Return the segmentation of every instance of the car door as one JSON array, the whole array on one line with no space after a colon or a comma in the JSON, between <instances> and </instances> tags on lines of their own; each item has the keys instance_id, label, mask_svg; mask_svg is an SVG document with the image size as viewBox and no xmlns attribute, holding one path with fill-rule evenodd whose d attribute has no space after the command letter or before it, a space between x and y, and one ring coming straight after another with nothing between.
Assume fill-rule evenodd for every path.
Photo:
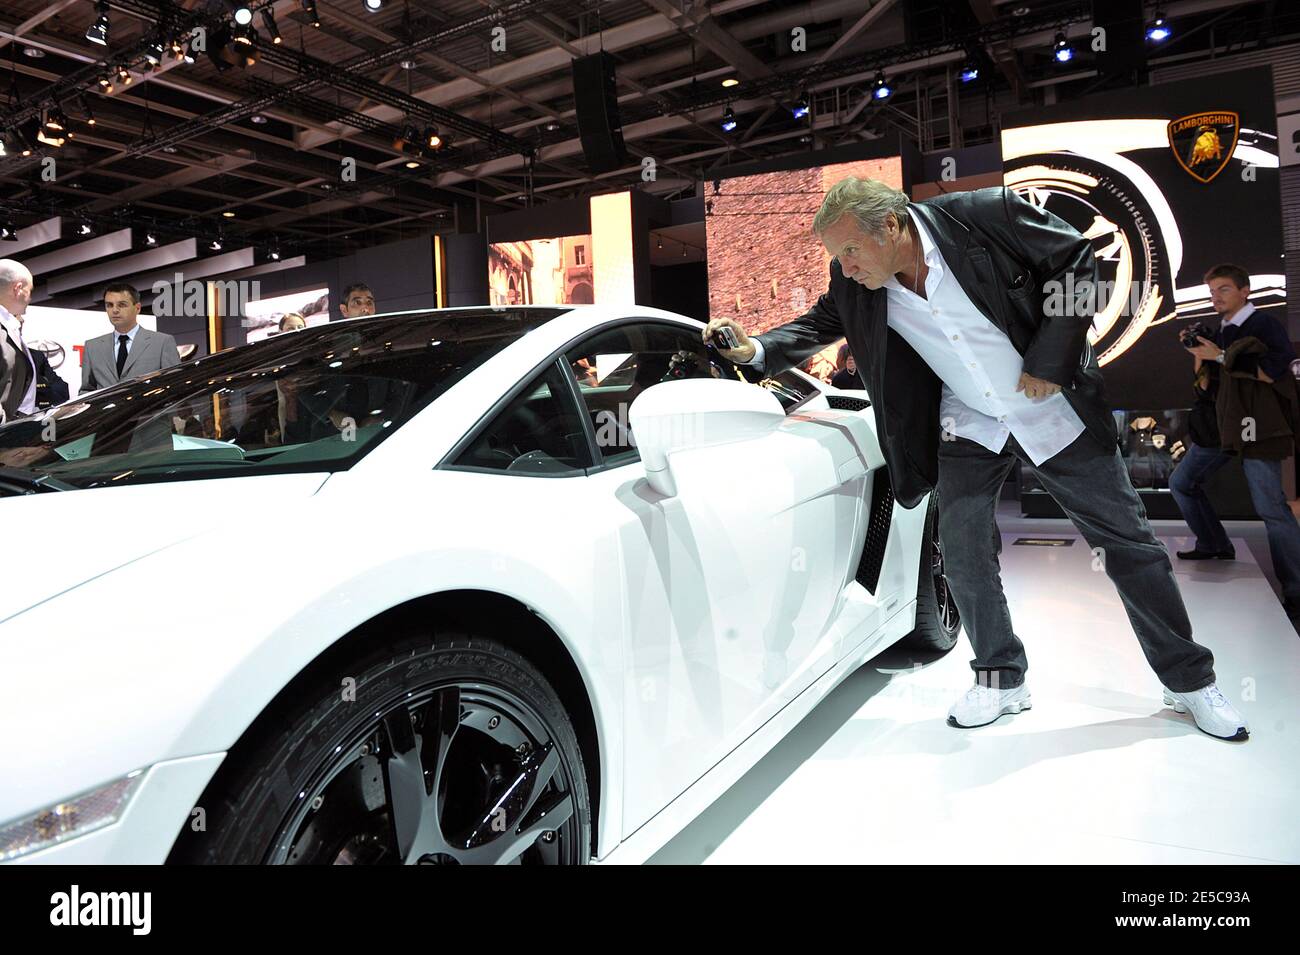
<instances>
[{"instance_id":1,"label":"car door","mask_svg":"<svg viewBox=\"0 0 1300 955\"><path fill-rule=\"evenodd\" d=\"M711 359L696 328L649 320L610 327L569 349L565 356L596 436L600 463L588 476L593 503L614 501L617 526L626 600L624 627L625 695L624 834L628 835L683 791L833 664L837 648L832 623L862 540L870 426L856 415L797 410L811 396L788 382L775 390L788 413L763 434L731 443L674 452L672 466L679 493L666 499L647 486L627 416L640 393L684 377L736 375L733 367Z\"/></svg>"}]
</instances>

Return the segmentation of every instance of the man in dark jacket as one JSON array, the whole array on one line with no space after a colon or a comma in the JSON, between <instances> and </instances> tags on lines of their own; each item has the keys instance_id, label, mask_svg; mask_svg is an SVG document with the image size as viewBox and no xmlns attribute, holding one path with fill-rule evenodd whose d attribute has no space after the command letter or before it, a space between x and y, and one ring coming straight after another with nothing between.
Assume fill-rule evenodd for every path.
<instances>
[{"instance_id":1,"label":"man in dark jacket","mask_svg":"<svg viewBox=\"0 0 1300 955\"><path fill-rule=\"evenodd\" d=\"M996 508L1000 488L1016 460L1032 471L1103 559L1148 661L1165 686L1165 703L1192 712L1199 728L1219 738L1245 739L1249 727L1216 687L1212 653L1196 641L1164 547L1155 537L1121 459L1113 415L1104 398L1100 371L1087 339L1096 295L1095 253L1091 242L1062 220L1001 187L944 195L917 204L884 183L849 176L830 189L812 226L833 258L829 289L804 316L750 340L733 319L713 318L703 332L706 340L723 325L733 328L740 345L722 353L733 361L756 364L764 375L777 374L845 335L862 372L895 495L904 507L915 507L931 490L938 493L939 534L947 578L974 650L975 684L948 714L951 726L976 727L1029 707L1024 647L1013 629L1001 583Z\"/></svg>"},{"instance_id":2,"label":"man in dark jacket","mask_svg":"<svg viewBox=\"0 0 1300 955\"><path fill-rule=\"evenodd\" d=\"M1171 477L1170 489L1196 539L1193 549L1176 553L1183 560L1234 559L1235 551L1203 488L1206 480L1239 453L1255 510L1264 521L1273 565L1283 591L1285 611L1292 620L1300 623L1300 530L1282 489L1281 462L1295 451L1295 384L1289 368L1295 352L1281 323L1249 303L1249 274L1239 266L1224 264L1210 268L1205 277L1212 304L1222 320L1211 341L1204 338L1190 352L1195 356L1198 385L1202 378L1215 381L1216 444L1204 447L1193 435L1186 454Z\"/></svg>"}]
</instances>

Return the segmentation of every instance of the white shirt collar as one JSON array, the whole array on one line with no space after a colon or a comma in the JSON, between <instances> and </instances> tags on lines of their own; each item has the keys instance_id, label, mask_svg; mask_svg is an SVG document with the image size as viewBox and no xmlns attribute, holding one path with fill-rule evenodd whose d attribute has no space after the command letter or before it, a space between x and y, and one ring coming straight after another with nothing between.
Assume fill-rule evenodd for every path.
<instances>
[{"instance_id":1,"label":"white shirt collar","mask_svg":"<svg viewBox=\"0 0 1300 955\"><path fill-rule=\"evenodd\" d=\"M913 209L909 206L907 211L911 220L915 225L921 239L922 249L922 258L927 267L943 271L943 262L936 245L930 234ZM895 289L901 291L912 291L907 289L897 280L896 276L892 275L885 282L883 287Z\"/></svg>"},{"instance_id":2,"label":"white shirt collar","mask_svg":"<svg viewBox=\"0 0 1300 955\"><path fill-rule=\"evenodd\" d=\"M125 333L128 337L129 342L133 345L134 339L141 326L137 322L130 332ZM115 346L119 340L120 333L115 330L112 333L112 340Z\"/></svg>"},{"instance_id":3,"label":"white shirt collar","mask_svg":"<svg viewBox=\"0 0 1300 955\"><path fill-rule=\"evenodd\" d=\"M1226 320L1223 324L1239 326L1253 314L1256 309L1253 304L1248 301L1234 316L1231 320Z\"/></svg>"},{"instance_id":4,"label":"white shirt collar","mask_svg":"<svg viewBox=\"0 0 1300 955\"><path fill-rule=\"evenodd\" d=\"M9 330L11 334L15 334L19 332L21 328L21 323L19 319L7 310L4 306L0 305L0 323Z\"/></svg>"}]
</instances>

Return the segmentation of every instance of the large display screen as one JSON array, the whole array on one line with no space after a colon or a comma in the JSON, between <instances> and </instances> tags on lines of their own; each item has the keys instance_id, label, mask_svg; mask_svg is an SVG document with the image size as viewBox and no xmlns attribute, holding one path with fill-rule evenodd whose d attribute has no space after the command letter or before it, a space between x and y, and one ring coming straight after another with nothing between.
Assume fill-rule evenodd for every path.
<instances>
[{"instance_id":1,"label":"large display screen","mask_svg":"<svg viewBox=\"0 0 1300 955\"><path fill-rule=\"evenodd\" d=\"M533 305L593 304L596 300L594 291L593 246L591 234L490 244L488 250L489 286L489 305Z\"/></svg>"},{"instance_id":2,"label":"large display screen","mask_svg":"<svg viewBox=\"0 0 1300 955\"><path fill-rule=\"evenodd\" d=\"M1090 336L1105 376L1107 398L1115 408L1177 408L1191 404L1193 358L1179 346L1178 331L1197 320L1218 326L1202 275L1219 262L1239 265L1251 275L1251 303L1286 324L1276 116L1271 75L1263 68L1079 99L1047 109L1013 114L1004 119L1002 146L1005 182L1026 199L1062 217L1094 242L1101 286L1093 300L1096 311Z\"/></svg>"},{"instance_id":3,"label":"large display screen","mask_svg":"<svg viewBox=\"0 0 1300 955\"><path fill-rule=\"evenodd\" d=\"M328 288L320 288L251 301L244 304L242 322L246 330L246 340L250 343L268 338L280 333L278 324L286 314L295 312L303 316L305 323L308 327L326 323L330 320Z\"/></svg>"},{"instance_id":4,"label":"large display screen","mask_svg":"<svg viewBox=\"0 0 1300 955\"><path fill-rule=\"evenodd\" d=\"M889 157L728 178L705 184L705 210L710 317L734 317L751 336L798 318L828 288L830 257L820 241L811 231L811 222L831 185L848 176L876 179L902 190L903 170L901 157ZM803 365L804 370L826 381L836 369L836 357L842 342L835 342Z\"/></svg>"}]
</instances>

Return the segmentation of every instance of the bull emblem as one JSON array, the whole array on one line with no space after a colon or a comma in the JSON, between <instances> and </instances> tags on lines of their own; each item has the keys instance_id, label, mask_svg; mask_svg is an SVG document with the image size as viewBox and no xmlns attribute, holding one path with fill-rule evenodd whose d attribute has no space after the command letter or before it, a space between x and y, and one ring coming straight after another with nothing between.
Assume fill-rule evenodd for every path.
<instances>
[{"instance_id":1,"label":"bull emblem","mask_svg":"<svg viewBox=\"0 0 1300 955\"><path fill-rule=\"evenodd\" d=\"M1222 148L1217 131L1213 126L1202 126L1195 141L1191 157L1188 163L1189 166L1196 166L1212 159L1219 159L1222 155Z\"/></svg>"},{"instance_id":2,"label":"bull emblem","mask_svg":"<svg viewBox=\"0 0 1300 955\"><path fill-rule=\"evenodd\" d=\"M1213 111L1181 117L1168 123L1168 139L1176 160L1183 169L1202 183L1209 183L1225 168L1236 146L1239 128L1238 114L1231 111Z\"/></svg>"}]
</instances>

